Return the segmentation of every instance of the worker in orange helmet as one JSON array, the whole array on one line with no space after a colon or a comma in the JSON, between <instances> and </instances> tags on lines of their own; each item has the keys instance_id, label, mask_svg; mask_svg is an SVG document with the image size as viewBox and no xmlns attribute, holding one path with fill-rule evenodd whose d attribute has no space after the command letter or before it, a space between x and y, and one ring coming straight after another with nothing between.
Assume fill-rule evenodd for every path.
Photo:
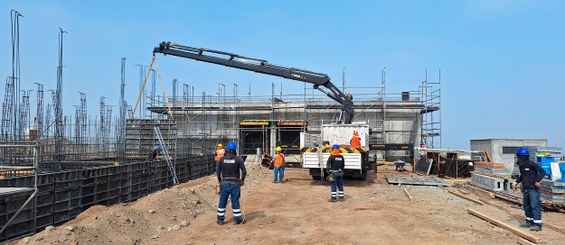
<instances>
[{"instance_id":1,"label":"worker in orange helmet","mask_svg":"<svg viewBox=\"0 0 565 245\"><path fill-rule=\"evenodd\" d=\"M215 152L216 156L215 158L215 162L214 171L217 167L217 165L220 160L225 154L225 149L224 149L222 144L220 143L219 143Z\"/></svg>"},{"instance_id":2,"label":"worker in orange helmet","mask_svg":"<svg viewBox=\"0 0 565 245\"><path fill-rule=\"evenodd\" d=\"M353 148L357 148L361 147L361 141L360 137L358 133L359 132L355 130L353 133L353 136L350 142L351 147Z\"/></svg>"}]
</instances>

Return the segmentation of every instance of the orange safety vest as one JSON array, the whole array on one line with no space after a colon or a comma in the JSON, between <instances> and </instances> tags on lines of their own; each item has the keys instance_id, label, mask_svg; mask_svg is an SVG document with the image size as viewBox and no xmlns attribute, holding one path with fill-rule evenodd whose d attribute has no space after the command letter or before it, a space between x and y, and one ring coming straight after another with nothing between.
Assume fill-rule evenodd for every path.
<instances>
[{"instance_id":1,"label":"orange safety vest","mask_svg":"<svg viewBox=\"0 0 565 245\"><path fill-rule=\"evenodd\" d=\"M216 152L216 156L215 160L218 161L225 155L225 149L221 148L222 149L217 149Z\"/></svg>"},{"instance_id":2,"label":"orange safety vest","mask_svg":"<svg viewBox=\"0 0 565 245\"><path fill-rule=\"evenodd\" d=\"M351 140L351 147L356 148L362 147L361 146L360 137L358 136L353 136L353 138Z\"/></svg>"},{"instance_id":3,"label":"orange safety vest","mask_svg":"<svg viewBox=\"0 0 565 245\"><path fill-rule=\"evenodd\" d=\"M278 153L274 163L274 167L279 167L283 165L284 163L284 155L282 153Z\"/></svg>"}]
</instances>

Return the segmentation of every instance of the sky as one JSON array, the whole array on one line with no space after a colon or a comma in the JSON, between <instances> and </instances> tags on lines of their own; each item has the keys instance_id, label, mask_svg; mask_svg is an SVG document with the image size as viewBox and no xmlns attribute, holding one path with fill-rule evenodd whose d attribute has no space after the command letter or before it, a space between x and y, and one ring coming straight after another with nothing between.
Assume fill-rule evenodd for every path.
<instances>
[{"instance_id":1,"label":"sky","mask_svg":"<svg viewBox=\"0 0 565 245\"><path fill-rule=\"evenodd\" d=\"M45 91L56 88L56 75L59 26L68 32L64 37L63 99L65 114L71 114L80 101L79 91L87 94L88 115L98 115L99 97L105 96L117 115L121 77L121 58L126 56L126 101L134 105L139 95L139 70L137 64L150 65L153 49L163 40L188 46L214 49L267 60L271 63L328 74L335 84L341 84L342 73L345 68L347 86L379 86L382 68L386 67L386 91L392 93L417 90L428 69L428 81L438 81L441 69L441 102L442 148L469 149L469 139L498 138L533 138L548 139L550 146L561 146L565 141L564 116L561 112L565 79L565 1L510 0L364 1L294 1L173 1L137 1L5 0L0 2L0 77L9 77L11 72L10 10L17 10L24 16L20 21L21 89L36 90L35 82L43 83ZM157 55L157 61L167 93L171 94L173 78L194 87L196 95L217 93L219 82L226 84L226 95L233 95L234 83L238 83L238 94L271 95L271 83L286 93L303 93L304 83L175 57ZM0 89L0 97L4 102L4 89ZM31 105L37 103L32 91Z\"/></svg>"}]
</instances>

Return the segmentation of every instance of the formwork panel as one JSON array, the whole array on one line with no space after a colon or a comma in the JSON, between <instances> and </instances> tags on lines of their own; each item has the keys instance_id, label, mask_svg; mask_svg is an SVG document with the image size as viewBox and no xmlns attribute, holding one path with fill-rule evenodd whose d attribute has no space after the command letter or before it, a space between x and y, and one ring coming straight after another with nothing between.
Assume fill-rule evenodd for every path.
<instances>
[{"instance_id":1,"label":"formwork panel","mask_svg":"<svg viewBox=\"0 0 565 245\"><path fill-rule=\"evenodd\" d=\"M54 212L53 215L53 222L55 225L59 225L64 223L71 219L70 212L70 210L64 210L66 211Z\"/></svg>"},{"instance_id":2,"label":"formwork panel","mask_svg":"<svg viewBox=\"0 0 565 245\"><path fill-rule=\"evenodd\" d=\"M36 230L41 230L45 227L53 224L53 216L51 210L48 215L38 215L36 219Z\"/></svg>"},{"instance_id":3,"label":"formwork panel","mask_svg":"<svg viewBox=\"0 0 565 245\"><path fill-rule=\"evenodd\" d=\"M113 167L105 166L42 174L38 175L38 183L39 191L36 201L36 215L37 229L40 230L49 225L59 225L75 217L90 206L98 204L107 205L123 202L128 202L136 200L150 193L171 187L173 183L168 167L163 160L156 161L146 161ZM177 176L181 182L211 173L211 167L213 163L213 156L199 156L179 157L175 162ZM31 193L13 195L8 198L0 198L0 223L4 222L19 209ZM33 224L33 213L31 205L27 205L9 228L21 227L18 232L26 233L25 224ZM0 185L12 187L30 187L34 184L33 176L26 176L6 179L0 179ZM17 233L13 232L8 235L4 234L0 238L0 242L13 237ZM32 227L28 227L27 231L31 231Z\"/></svg>"},{"instance_id":4,"label":"formwork panel","mask_svg":"<svg viewBox=\"0 0 565 245\"><path fill-rule=\"evenodd\" d=\"M504 189L504 179L497 178L489 176L482 175L474 173L471 173L472 180L471 184L480 187L488 189L494 191L503 191Z\"/></svg>"}]
</instances>

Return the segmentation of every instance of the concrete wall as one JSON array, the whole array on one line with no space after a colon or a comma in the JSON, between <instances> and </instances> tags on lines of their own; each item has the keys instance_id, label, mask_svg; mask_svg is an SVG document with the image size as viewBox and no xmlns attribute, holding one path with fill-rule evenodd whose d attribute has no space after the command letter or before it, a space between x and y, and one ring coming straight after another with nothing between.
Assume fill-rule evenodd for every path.
<instances>
[{"instance_id":1,"label":"concrete wall","mask_svg":"<svg viewBox=\"0 0 565 245\"><path fill-rule=\"evenodd\" d=\"M503 163L505 167L512 171L514 167L514 158L515 152L506 153L502 152L504 147L528 147L533 155L534 152L531 150L540 147L547 147L547 139L477 139L470 141L470 149L472 150L481 151L486 150L491 156L493 162L499 163Z\"/></svg>"}]
</instances>

